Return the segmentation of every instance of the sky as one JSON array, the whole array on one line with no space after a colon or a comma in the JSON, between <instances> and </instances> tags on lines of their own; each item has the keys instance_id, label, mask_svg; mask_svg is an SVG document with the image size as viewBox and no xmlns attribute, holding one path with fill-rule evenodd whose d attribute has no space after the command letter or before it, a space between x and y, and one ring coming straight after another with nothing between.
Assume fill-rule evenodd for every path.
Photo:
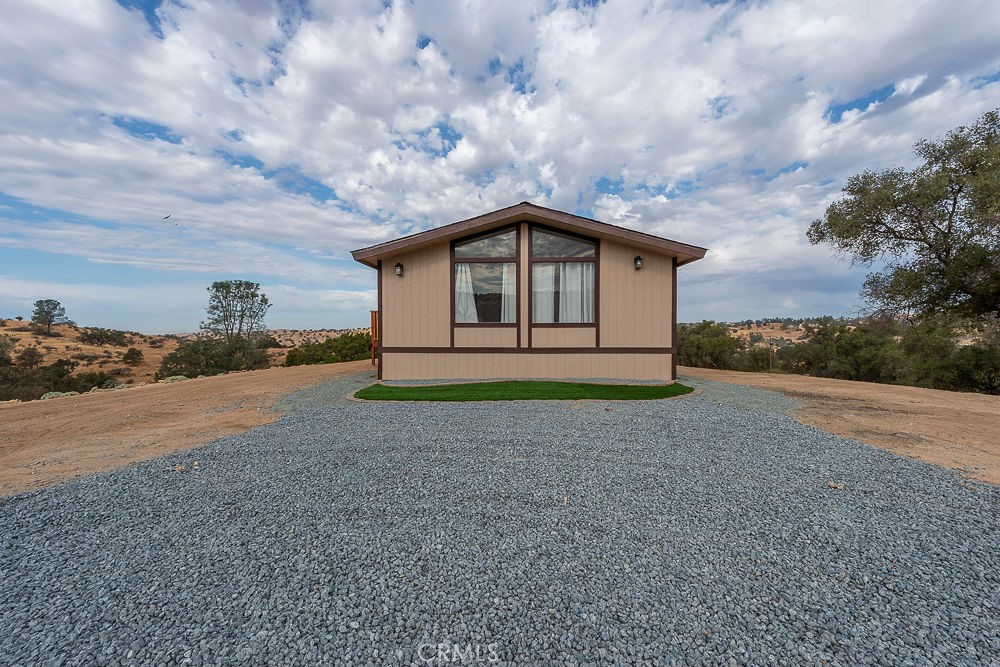
<instances>
[{"instance_id":1,"label":"sky","mask_svg":"<svg viewBox=\"0 0 1000 667\"><path fill-rule=\"evenodd\" d=\"M526 201L709 248L706 258L679 270L679 320L686 321L855 314L867 270L806 241L805 230L837 198L848 177L863 170L914 166L913 143L939 136L1000 106L1000 14L991 0L702 1L469 0L449 1L2 0L0 53L0 317L30 316L35 299L58 299L76 323L154 333L193 332L204 317L211 281L237 279L256 281L274 304L266 321L273 328L364 327L375 304L375 271L352 261L349 251Z\"/></svg>"}]
</instances>

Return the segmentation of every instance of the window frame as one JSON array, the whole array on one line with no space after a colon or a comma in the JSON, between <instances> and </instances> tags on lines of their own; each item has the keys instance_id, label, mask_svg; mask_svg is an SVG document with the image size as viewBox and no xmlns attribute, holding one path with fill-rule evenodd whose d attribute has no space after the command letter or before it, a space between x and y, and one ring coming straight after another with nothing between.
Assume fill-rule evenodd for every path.
<instances>
[{"instance_id":1,"label":"window frame","mask_svg":"<svg viewBox=\"0 0 1000 667\"><path fill-rule=\"evenodd\" d=\"M520 326L521 302L521 227L519 223L514 224L480 233L455 239L450 242L450 315L452 331L456 328L511 328ZM460 263L491 263L502 264L515 263L515 283L516 291L515 318L514 322L456 322L456 266ZM513 231L515 234L515 253L513 257L466 257L456 258L455 249L457 245L507 233Z\"/></svg>"},{"instance_id":2,"label":"window frame","mask_svg":"<svg viewBox=\"0 0 1000 667\"><path fill-rule=\"evenodd\" d=\"M550 328L598 328L600 317L600 239L540 224L532 224L529 228L528 251L528 313L529 327ZM534 322L534 295L533 276L535 263L568 263L571 262L592 262L594 266L594 295L593 322L570 323L564 322ZM584 257L535 256L533 249L533 235L537 229L547 233L572 239L580 239L594 244L594 257Z\"/></svg>"}]
</instances>

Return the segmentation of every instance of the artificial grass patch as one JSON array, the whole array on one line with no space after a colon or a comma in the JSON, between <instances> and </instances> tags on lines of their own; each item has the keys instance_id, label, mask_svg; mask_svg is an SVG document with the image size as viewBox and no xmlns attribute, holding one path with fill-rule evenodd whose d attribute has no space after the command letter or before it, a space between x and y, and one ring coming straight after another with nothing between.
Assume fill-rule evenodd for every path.
<instances>
[{"instance_id":1,"label":"artificial grass patch","mask_svg":"<svg viewBox=\"0 0 1000 667\"><path fill-rule=\"evenodd\" d=\"M371 400L442 401L550 400L568 400L589 399L612 400L647 400L668 398L693 392L693 388L676 383L669 385L632 385L598 384L543 381L499 381L491 382L412 386L389 386L376 384L355 392L355 398Z\"/></svg>"}]
</instances>

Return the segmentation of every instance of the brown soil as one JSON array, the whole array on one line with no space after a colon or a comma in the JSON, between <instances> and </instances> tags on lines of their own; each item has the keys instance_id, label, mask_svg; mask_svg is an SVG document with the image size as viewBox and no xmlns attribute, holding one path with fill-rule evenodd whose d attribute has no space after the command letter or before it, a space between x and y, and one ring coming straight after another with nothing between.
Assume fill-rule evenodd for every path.
<instances>
[{"instance_id":1,"label":"brown soil","mask_svg":"<svg viewBox=\"0 0 1000 667\"><path fill-rule=\"evenodd\" d=\"M279 398L298 389L313 386L334 378L371 369L370 361L278 368L182 381L169 384L153 384L63 398L22 403L0 403L0 496L22 493L100 471L119 468L132 463L199 446L214 439L275 421L282 416L271 409Z\"/></svg>"},{"instance_id":2,"label":"brown soil","mask_svg":"<svg viewBox=\"0 0 1000 667\"><path fill-rule=\"evenodd\" d=\"M29 403L0 403L0 496L22 493L90 474L190 449L215 439L275 421L281 416L272 407L281 396L334 378L371 369L369 361L340 364L278 368L163 384L159 384ZM853 438L883 449L958 470L977 480L1000 484L1000 402L1000 397L786 375L680 368L680 373L691 377L761 387L789 395L805 405L794 416L802 422L842 436Z\"/></svg>"},{"instance_id":3,"label":"brown soil","mask_svg":"<svg viewBox=\"0 0 1000 667\"><path fill-rule=\"evenodd\" d=\"M928 389L791 375L726 371L681 367L677 373L690 377L770 389L794 398L804 405L793 416L800 422L892 452L956 470L973 479L1000 485L1000 396L952 392Z\"/></svg>"}]
</instances>

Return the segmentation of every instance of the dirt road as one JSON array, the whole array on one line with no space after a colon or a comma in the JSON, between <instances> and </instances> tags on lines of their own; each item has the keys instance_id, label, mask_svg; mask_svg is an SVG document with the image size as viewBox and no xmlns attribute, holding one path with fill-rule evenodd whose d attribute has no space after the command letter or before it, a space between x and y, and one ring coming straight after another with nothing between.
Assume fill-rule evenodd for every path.
<instances>
[{"instance_id":1,"label":"dirt road","mask_svg":"<svg viewBox=\"0 0 1000 667\"><path fill-rule=\"evenodd\" d=\"M801 402L804 406L793 416L801 422L841 436L851 438L892 452L961 471L970 478L1000 485L1000 396L993 396L792 375L727 371L679 367L678 375L763 388L780 392Z\"/></svg>"},{"instance_id":2,"label":"dirt road","mask_svg":"<svg viewBox=\"0 0 1000 667\"><path fill-rule=\"evenodd\" d=\"M371 369L368 361L271 369L50 400L21 403L0 403L0 496L20 493L182 450L277 420L281 415L271 409L280 396L343 375ZM682 376L761 387L787 394L804 404L795 416L801 422L900 454L959 470L971 478L1000 484L1000 397L786 375L681 368Z\"/></svg>"},{"instance_id":3,"label":"dirt road","mask_svg":"<svg viewBox=\"0 0 1000 667\"><path fill-rule=\"evenodd\" d=\"M133 388L27 403L0 403L0 496L20 493L197 446L222 437L278 420L282 416L271 408L282 395L340 376L371 369L370 361L335 364L277 368L162 384L150 384Z\"/></svg>"}]
</instances>

